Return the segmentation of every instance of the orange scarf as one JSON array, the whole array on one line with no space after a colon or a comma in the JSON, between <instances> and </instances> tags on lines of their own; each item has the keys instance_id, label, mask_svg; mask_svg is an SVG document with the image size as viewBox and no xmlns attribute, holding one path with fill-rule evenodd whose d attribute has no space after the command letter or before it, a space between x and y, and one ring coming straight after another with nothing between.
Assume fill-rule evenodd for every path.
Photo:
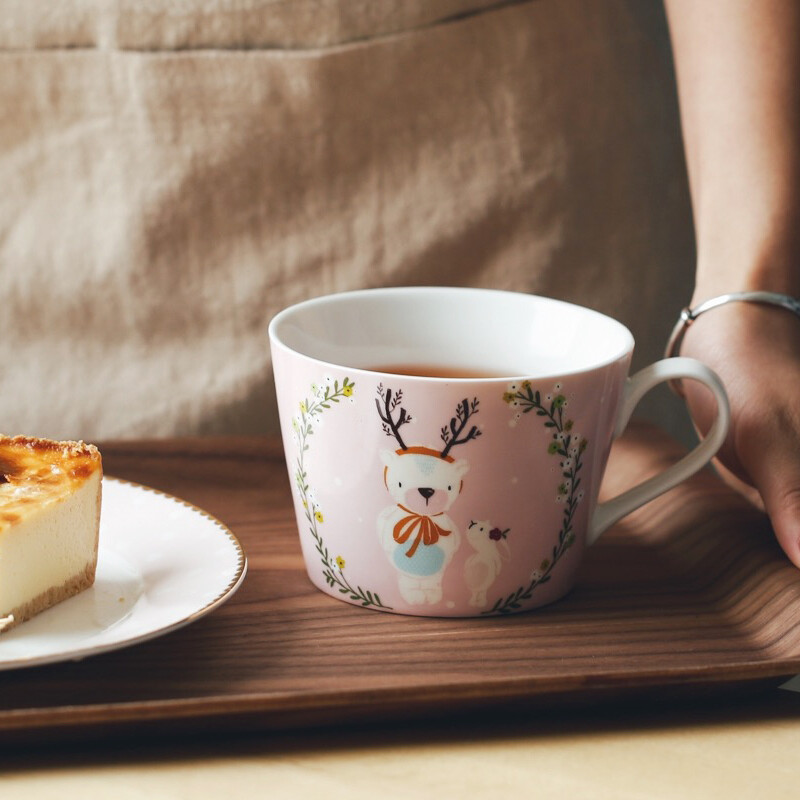
<instances>
[{"instance_id":1,"label":"orange scarf","mask_svg":"<svg viewBox=\"0 0 800 800\"><path fill-rule=\"evenodd\" d=\"M393 536L395 541L401 544L406 542L416 530L416 537L410 548L405 554L409 559L413 556L421 542L426 546L436 543L440 536L447 536L452 532L437 525L430 516L420 515L408 509L399 503L398 507L409 514L396 523L393 530ZM444 513L441 512L432 516L440 516Z\"/></svg>"}]
</instances>

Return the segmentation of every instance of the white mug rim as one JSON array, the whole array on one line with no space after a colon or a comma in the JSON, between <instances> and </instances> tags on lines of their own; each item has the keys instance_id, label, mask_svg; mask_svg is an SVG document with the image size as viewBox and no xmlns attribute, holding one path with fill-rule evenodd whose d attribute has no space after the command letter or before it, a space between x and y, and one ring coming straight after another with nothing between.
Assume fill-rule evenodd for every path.
<instances>
[{"instance_id":1,"label":"white mug rim","mask_svg":"<svg viewBox=\"0 0 800 800\"><path fill-rule=\"evenodd\" d=\"M288 306L277 313L269 323L268 336L272 346L306 362L356 375L392 375L396 373L376 369L356 366L343 362L311 355L287 343L281 335L280 328L298 315L318 307L370 298L378 300L387 297L443 294L465 296L483 294L495 297L528 298L531 302L558 307L591 317L616 330L623 340L625 345L587 366L533 374L523 372L475 377L461 377L403 374L403 379L415 382L470 384L499 384L533 378L545 380L592 373L631 357L635 344L633 334L623 323L604 313L572 302L533 293L473 287L435 286L400 286L360 289L331 293L310 298Z\"/></svg>"}]
</instances>

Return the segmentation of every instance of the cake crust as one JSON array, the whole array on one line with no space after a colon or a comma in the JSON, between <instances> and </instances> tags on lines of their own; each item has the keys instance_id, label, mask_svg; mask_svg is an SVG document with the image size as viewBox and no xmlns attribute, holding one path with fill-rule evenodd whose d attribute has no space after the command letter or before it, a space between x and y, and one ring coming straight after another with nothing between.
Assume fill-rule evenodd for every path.
<instances>
[{"instance_id":1,"label":"cake crust","mask_svg":"<svg viewBox=\"0 0 800 800\"><path fill-rule=\"evenodd\" d=\"M95 579L97 558L96 549L94 558L80 573L65 581L61 586L51 587L30 600L8 611L5 617L0 620L0 632L5 632L28 620L55 605L87 589L93 585Z\"/></svg>"}]
</instances>

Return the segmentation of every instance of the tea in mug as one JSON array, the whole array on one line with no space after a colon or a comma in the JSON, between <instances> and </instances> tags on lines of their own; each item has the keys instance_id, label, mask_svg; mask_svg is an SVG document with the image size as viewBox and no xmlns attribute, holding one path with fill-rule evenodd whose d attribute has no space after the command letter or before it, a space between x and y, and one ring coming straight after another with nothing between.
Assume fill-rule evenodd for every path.
<instances>
[{"instance_id":1,"label":"tea in mug","mask_svg":"<svg viewBox=\"0 0 800 800\"><path fill-rule=\"evenodd\" d=\"M475 367L459 367L431 364L393 364L389 365L372 366L367 369L377 372L408 376L435 378L458 379L475 379L500 378L519 373L502 372L491 368L483 369Z\"/></svg>"}]
</instances>

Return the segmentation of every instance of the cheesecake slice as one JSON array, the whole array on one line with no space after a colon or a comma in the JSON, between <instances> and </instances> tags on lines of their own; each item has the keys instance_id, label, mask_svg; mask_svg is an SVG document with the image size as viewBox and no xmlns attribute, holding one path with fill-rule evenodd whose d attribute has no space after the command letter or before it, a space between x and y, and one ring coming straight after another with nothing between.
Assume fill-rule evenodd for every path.
<instances>
[{"instance_id":1,"label":"cheesecake slice","mask_svg":"<svg viewBox=\"0 0 800 800\"><path fill-rule=\"evenodd\" d=\"M97 447L79 442L61 442L21 436L9 437L0 435L0 631L7 630L52 606L90 587L94 582L97 559L101 497L102 461Z\"/></svg>"}]
</instances>

